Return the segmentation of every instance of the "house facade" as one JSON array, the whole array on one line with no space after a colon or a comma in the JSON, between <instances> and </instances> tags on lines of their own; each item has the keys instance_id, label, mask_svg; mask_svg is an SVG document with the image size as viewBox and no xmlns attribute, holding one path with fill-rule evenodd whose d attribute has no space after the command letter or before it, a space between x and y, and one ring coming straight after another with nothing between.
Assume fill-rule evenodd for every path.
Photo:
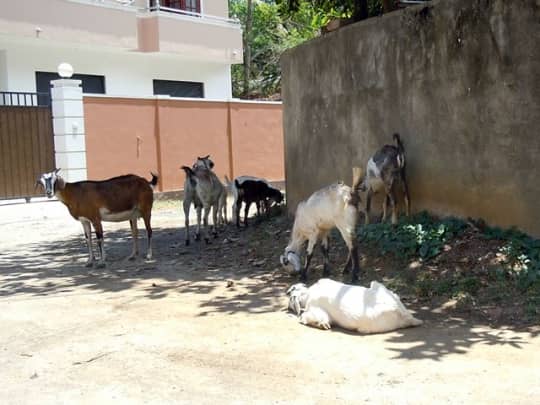
<instances>
[{"instance_id":1,"label":"house facade","mask_svg":"<svg viewBox=\"0 0 540 405\"><path fill-rule=\"evenodd\" d=\"M65 62L72 65L75 73L73 78L82 80L83 92L87 94L105 94L111 96L142 97L157 95L225 100L231 97L230 66L242 62L242 33L239 23L228 18L228 0L16 0L3 5L0 15L0 92L49 92L51 80L58 78L56 71L59 64Z\"/></svg>"}]
</instances>

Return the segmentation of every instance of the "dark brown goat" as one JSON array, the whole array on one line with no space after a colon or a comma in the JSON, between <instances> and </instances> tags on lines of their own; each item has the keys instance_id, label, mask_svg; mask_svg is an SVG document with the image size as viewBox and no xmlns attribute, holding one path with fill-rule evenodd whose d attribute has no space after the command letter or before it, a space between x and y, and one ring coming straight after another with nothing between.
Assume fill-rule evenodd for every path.
<instances>
[{"instance_id":1,"label":"dark brown goat","mask_svg":"<svg viewBox=\"0 0 540 405\"><path fill-rule=\"evenodd\" d=\"M94 259L91 241L91 226L93 226L96 234L100 256L99 263L100 268L105 265L105 252L103 244L103 234L102 221L119 222L129 220L133 238L133 250L128 259L134 259L138 253L138 246L137 239L138 235L137 222L138 218L143 218L147 232L148 240L147 259L152 259L152 250L151 246L152 230L150 221L153 202L153 187L158 183L158 177L153 174L151 181L135 175L125 175L102 181L82 181L70 183L58 175L59 168L52 172L42 174L38 181L44 188L49 199L55 196L66 205L73 218L82 223L89 252L88 267L92 266Z\"/></svg>"},{"instance_id":2,"label":"dark brown goat","mask_svg":"<svg viewBox=\"0 0 540 405\"><path fill-rule=\"evenodd\" d=\"M235 206L236 211L235 214L237 227L241 226L239 217L241 204L243 201L245 205L244 212L244 225L248 227L248 214L251 204L255 203L257 207L257 212L260 213L260 205L262 201L266 206L267 200L272 200L279 204L283 199L282 193L278 190L269 186L265 181L251 180L245 180L240 183L236 178L234 184L238 191L238 199Z\"/></svg>"}]
</instances>

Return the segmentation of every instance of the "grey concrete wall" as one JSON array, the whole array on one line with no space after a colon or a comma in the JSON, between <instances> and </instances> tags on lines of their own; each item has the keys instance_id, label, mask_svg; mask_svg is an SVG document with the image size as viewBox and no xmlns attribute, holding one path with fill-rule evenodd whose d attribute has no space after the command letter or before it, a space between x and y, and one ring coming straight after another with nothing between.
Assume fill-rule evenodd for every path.
<instances>
[{"instance_id":1,"label":"grey concrete wall","mask_svg":"<svg viewBox=\"0 0 540 405\"><path fill-rule=\"evenodd\" d=\"M483 218L492 224L517 227L540 237L540 66L540 0L441 0L374 18L349 26L288 51L282 58L286 176L289 212L293 213L298 202L322 186L341 178L350 184L352 165L365 166L370 155L383 144L392 142L391 133L400 132L405 145L413 209L467 217ZM379 207L380 198L373 203Z\"/></svg>"}]
</instances>

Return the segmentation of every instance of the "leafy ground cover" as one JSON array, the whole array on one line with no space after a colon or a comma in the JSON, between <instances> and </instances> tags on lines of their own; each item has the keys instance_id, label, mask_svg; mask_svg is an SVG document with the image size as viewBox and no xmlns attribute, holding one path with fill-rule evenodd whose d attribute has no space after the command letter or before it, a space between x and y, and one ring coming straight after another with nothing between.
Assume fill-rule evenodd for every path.
<instances>
[{"instance_id":1,"label":"leafy ground cover","mask_svg":"<svg viewBox=\"0 0 540 405\"><path fill-rule=\"evenodd\" d=\"M422 303L456 312L466 312L475 317L481 316L494 323L525 324L538 323L540 319L540 241L514 229L505 230L486 226L482 221L465 221L454 218L438 218L423 212L408 219L403 217L396 227L385 222L359 227L359 239L364 248L366 271L380 275L387 284L403 295Z\"/></svg>"}]
</instances>

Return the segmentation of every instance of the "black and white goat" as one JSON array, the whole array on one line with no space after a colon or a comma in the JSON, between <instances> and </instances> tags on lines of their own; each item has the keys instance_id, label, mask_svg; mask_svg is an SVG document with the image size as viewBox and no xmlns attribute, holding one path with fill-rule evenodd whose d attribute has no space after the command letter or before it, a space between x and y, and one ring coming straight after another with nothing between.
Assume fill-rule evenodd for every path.
<instances>
[{"instance_id":1,"label":"black and white goat","mask_svg":"<svg viewBox=\"0 0 540 405\"><path fill-rule=\"evenodd\" d=\"M321 279L309 288L304 284L295 284L288 289L287 294L289 298L288 308L297 315L302 324L309 325L328 330L334 325L361 333L381 333L408 327L422 325L422 321L414 317L404 306L397 295L378 282L372 281L369 288L358 286L349 285L329 279Z\"/></svg>"},{"instance_id":2,"label":"black and white goat","mask_svg":"<svg viewBox=\"0 0 540 405\"><path fill-rule=\"evenodd\" d=\"M296 272L301 272L301 279L305 281L307 277L307 272L315 245L320 239L324 258L324 276L329 275L328 240L330 231L334 228L338 229L346 244L349 252L344 272L348 271L348 268L352 261L352 282L358 281L359 265L356 238L356 228L360 199L359 190L362 174L362 169L355 167L353 171L353 179L352 188L340 182L333 184L315 192L305 201L299 203L297 208L290 242L286 248L284 254L280 257L281 265L291 268ZM302 269L300 260L302 248L307 240L307 254L305 264Z\"/></svg>"},{"instance_id":3,"label":"black and white goat","mask_svg":"<svg viewBox=\"0 0 540 405\"><path fill-rule=\"evenodd\" d=\"M398 219L394 187L396 183L401 183L403 187L406 212L407 217L410 213L410 204L406 174L405 152L399 134L395 133L393 137L397 145L385 145L370 158L367 164L366 175L362 187L363 192L367 190L365 214L365 223L369 225L370 216L371 200L374 193L384 190L385 194L383 205L383 212L382 221L386 221L388 204L390 204L392 211L392 224L396 224Z\"/></svg>"},{"instance_id":4,"label":"black and white goat","mask_svg":"<svg viewBox=\"0 0 540 405\"><path fill-rule=\"evenodd\" d=\"M189 207L191 202L194 201L193 195L196 195L200 204L198 209L196 204L198 220L198 230L196 238L200 238L200 212L201 206L204 210L203 219L203 224L205 228L205 235L204 239L208 244L210 241L208 227L208 218L211 209L213 216L213 233L216 238L217 236L218 215L221 216L222 208L226 203L226 192L225 188L213 171L214 163L207 156L203 158L198 157L192 168L185 166L182 167L186 174L185 186L189 186L191 201L184 199L184 210L186 218L186 245L189 245ZM191 193L194 189L195 194Z\"/></svg>"},{"instance_id":5,"label":"black and white goat","mask_svg":"<svg viewBox=\"0 0 540 405\"><path fill-rule=\"evenodd\" d=\"M283 200L283 195L280 190L272 186L266 179L257 177L243 175L245 176L239 176L230 181L225 175L225 180L231 192L233 198L232 211L233 221L238 222L236 215L237 211L239 212L242 201L238 201L242 199L243 190L236 185L241 185L246 181L264 183L271 191L271 197L261 200L257 206L257 215L260 215L261 211L261 201L262 203L262 207L266 212L272 204L280 204Z\"/></svg>"},{"instance_id":6,"label":"black and white goat","mask_svg":"<svg viewBox=\"0 0 540 405\"><path fill-rule=\"evenodd\" d=\"M277 189L271 186L264 181L257 180L245 179L241 182L237 179L235 179L234 184L237 195L234 205L235 211L233 217L236 218L236 223L237 227L240 227L240 210L242 202L244 203L244 225L248 227L248 215L251 204L255 203L257 208L258 215L260 215L261 203L266 207L269 201L273 201L277 204L280 204L283 200L283 194Z\"/></svg>"},{"instance_id":7,"label":"black and white goat","mask_svg":"<svg viewBox=\"0 0 540 405\"><path fill-rule=\"evenodd\" d=\"M152 240L151 213L153 202L153 187L158 183L158 177L153 174L151 181L132 174L116 177L102 181L82 181L70 183L65 181L58 173L60 169L56 169L52 172L42 174L37 183L42 185L49 199L55 196L65 204L73 218L81 222L85 234L89 255L87 267L93 266L94 258L92 243L91 226L93 226L96 233L100 257L98 265L101 267L105 265L105 251L104 247L102 221L113 222L130 221L133 240L133 249L129 259L134 259L138 254L138 235L137 220L142 217L147 231L148 243L146 259L151 259L152 255L151 238Z\"/></svg>"}]
</instances>

